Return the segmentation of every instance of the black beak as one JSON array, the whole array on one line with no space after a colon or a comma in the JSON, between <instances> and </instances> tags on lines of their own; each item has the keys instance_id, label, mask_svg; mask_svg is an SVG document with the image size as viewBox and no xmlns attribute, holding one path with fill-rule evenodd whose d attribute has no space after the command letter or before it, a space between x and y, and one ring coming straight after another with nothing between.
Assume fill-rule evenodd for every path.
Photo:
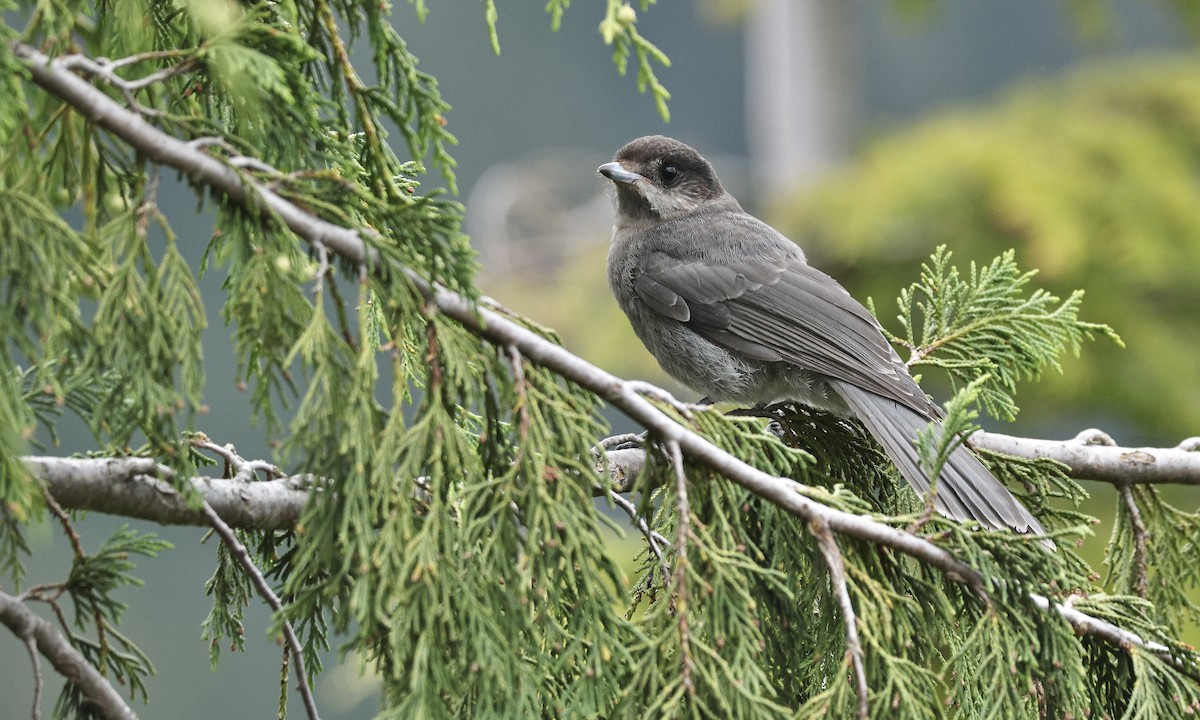
<instances>
[{"instance_id":1,"label":"black beak","mask_svg":"<svg viewBox=\"0 0 1200 720\"><path fill-rule=\"evenodd\" d=\"M597 171L613 182L632 185L643 179L643 176L629 171L619 162L610 162L600 166Z\"/></svg>"}]
</instances>

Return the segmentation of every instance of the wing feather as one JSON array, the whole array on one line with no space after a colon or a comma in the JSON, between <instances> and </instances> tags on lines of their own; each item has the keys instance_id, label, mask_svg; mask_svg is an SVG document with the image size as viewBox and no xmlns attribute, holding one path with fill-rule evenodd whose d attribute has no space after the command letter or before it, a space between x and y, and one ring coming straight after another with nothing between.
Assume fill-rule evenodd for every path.
<instances>
[{"instance_id":1,"label":"wing feather","mask_svg":"<svg viewBox=\"0 0 1200 720\"><path fill-rule=\"evenodd\" d=\"M911 378L870 313L831 278L796 258L783 258L774 263L731 262L720 264L708 259L681 259L658 251L647 256L634 283L639 295L654 311L687 324L690 329L714 343L757 359L787 362L887 397L932 419L937 410Z\"/></svg>"}]
</instances>

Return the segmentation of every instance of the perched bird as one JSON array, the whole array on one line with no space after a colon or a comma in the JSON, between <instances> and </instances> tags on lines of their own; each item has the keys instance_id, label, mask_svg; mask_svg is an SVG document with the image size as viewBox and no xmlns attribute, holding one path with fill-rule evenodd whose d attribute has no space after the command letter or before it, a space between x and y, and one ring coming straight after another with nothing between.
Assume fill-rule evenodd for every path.
<instances>
[{"instance_id":1,"label":"perched bird","mask_svg":"<svg viewBox=\"0 0 1200 720\"><path fill-rule=\"evenodd\" d=\"M689 145L663 136L646 136L630 142L597 171L615 184L616 224L607 264L609 286L640 339L669 374L714 401L728 401L755 407L790 400L860 419L906 479L923 497L931 483L919 464L914 435L942 417L940 410L920 388L883 335L877 320L834 279L809 265L801 248L749 213L723 188L711 165ZM960 521L975 520L987 527L1042 534L1043 528L966 446L959 446L945 463L933 495L939 512Z\"/></svg>"}]
</instances>

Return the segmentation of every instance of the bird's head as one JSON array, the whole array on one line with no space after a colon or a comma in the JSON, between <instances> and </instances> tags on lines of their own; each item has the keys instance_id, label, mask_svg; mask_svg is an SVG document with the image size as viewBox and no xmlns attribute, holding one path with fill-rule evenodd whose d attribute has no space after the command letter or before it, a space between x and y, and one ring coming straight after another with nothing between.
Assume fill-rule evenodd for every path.
<instances>
[{"instance_id":1,"label":"bird's head","mask_svg":"<svg viewBox=\"0 0 1200 720\"><path fill-rule=\"evenodd\" d=\"M688 215L709 201L726 195L712 167L697 151L682 142L663 136L647 136L632 141L617 151L613 161L600 166L597 171L615 184L618 224L652 224Z\"/></svg>"}]
</instances>

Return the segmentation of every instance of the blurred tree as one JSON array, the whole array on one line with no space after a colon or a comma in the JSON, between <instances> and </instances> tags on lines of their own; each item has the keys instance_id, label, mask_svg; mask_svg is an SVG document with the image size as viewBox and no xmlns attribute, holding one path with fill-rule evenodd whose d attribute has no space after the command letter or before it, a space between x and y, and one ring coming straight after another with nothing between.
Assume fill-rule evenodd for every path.
<instances>
[{"instance_id":1,"label":"blurred tree","mask_svg":"<svg viewBox=\"0 0 1200 720\"><path fill-rule=\"evenodd\" d=\"M1129 418L1147 435L1161 439L1200 425L1200 336L1200 174L1200 74L1192 57L1091 67L1063 80L1030 83L990 108L948 113L872 143L854 164L800 197L777 206L771 215L776 225L864 293L889 298L895 285L889 270L899 263L912 264L943 243L951 245L959 256L982 261L1009 247L1016 248L1021 262L1040 269L1040 280L1053 290L1086 289L1091 310L1118 329L1132 350L1103 347L1039 388L1040 399L1028 408L1044 423L1062 417L1063 407L1074 413ZM887 302L876 307L885 317L893 313Z\"/></svg>"},{"instance_id":2,"label":"blurred tree","mask_svg":"<svg viewBox=\"0 0 1200 720\"><path fill-rule=\"evenodd\" d=\"M317 718L322 651L335 641L380 673L383 717L1175 717L1200 708L1200 656L1176 638L1197 613L1184 594L1200 577L1188 553L1200 534L1200 517L1165 505L1145 482L1200 478L1193 453L1169 449L1149 473L1100 462L1121 486L1125 519L1112 538L1112 575L1102 587L1071 547L1088 519L1048 503L1082 496L1061 465L1042 458L985 457L1043 519L1060 547L1049 553L1040 538L980 530L932 515L854 422L801 408L772 409L770 421L684 407L567 354L547 329L479 297L458 204L418 190L425 157L454 184L445 103L377 2L99 3L45 0L25 9L22 28L0 25L0 77L11 100L0 104L0 323L0 620L30 651L36 717L40 716L43 657L66 679L57 716L132 717L117 684L143 700L151 696L151 661L123 631L118 587L139 583L132 560L169 549L153 536L125 527L98 544L74 522L87 509L209 529L218 537L205 632L215 664L226 642L242 647L244 610L254 596L271 609L282 645L279 716L294 688L308 718ZM961 274L940 249L905 296L911 309L895 339L922 366L960 381L942 428L916 438L932 475L982 410L1010 415L1016 379L1033 377L1106 327L1078 320L1079 295L1061 299L1032 288L1010 253ZM196 279L157 200L161 172L180 172L218 217L198 273L224 273L224 311L248 404L279 443L275 461L242 458L229 441L196 431L206 389L198 335L207 322ZM599 30L622 72L630 61L664 115L666 95L652 73L662 54L638 34L635 8L609 0ZM596 494L628 512L647 543L632 598L603 541ZM25 586L29 531L49 517L71 546L71 568L59 581ZM95 445L86 458L27 455L66 410L84 420ZM595 449L604 399L652 431L646 439L619 438L606 456ZM637 504L617 494L595 465L599 456L627 474L616 490L638 490ZM369 43L375 85L350 60L353 39ZM402 135L407 162L386 142L388 123ZM496 4L483 5L495 44ZM556 24L566 1L547 6Z\"/></svg>"}]
</instances>

